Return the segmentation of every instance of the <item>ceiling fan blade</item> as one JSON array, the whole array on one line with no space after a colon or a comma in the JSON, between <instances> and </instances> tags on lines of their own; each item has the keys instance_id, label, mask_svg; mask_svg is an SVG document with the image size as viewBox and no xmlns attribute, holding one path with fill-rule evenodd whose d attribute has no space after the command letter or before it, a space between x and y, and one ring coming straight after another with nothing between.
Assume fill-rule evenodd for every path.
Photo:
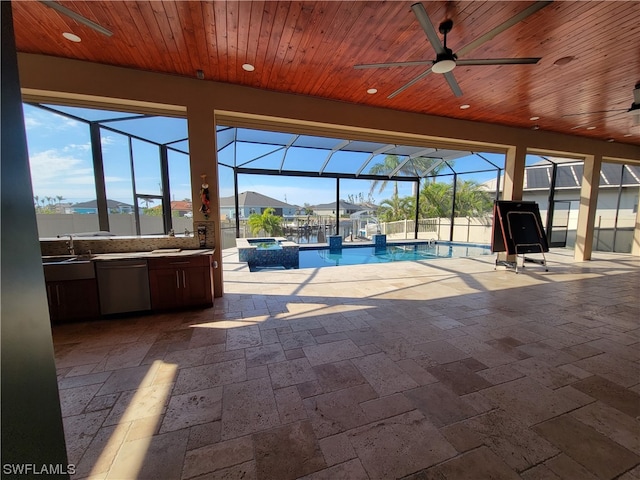
<instances>
[{"instance_id":1,"label":"ceiling fan blade","mask_svg":"<svg viewBox=\"0 0 640 480\"><path fill-rule=\"evenodd\" d=\"M451 89L456 97L461 97L463 94L454 76L452 71L444 73L444 76Z\"/></svg>"},{"instance_id":2,"label":"ceiling fan blade","mask_svg":"<svg viewBox=\"0 0 640 480\"><path fill-rule=\"evenodd\" d=\"M111 31L100 25L86 18L72 10L59 4L54 1L40 0L40 4L41 3L78 22L93 29L94 30L106 36L112 36L113 34Z\"/></svg>"},{"instance_id":3,"label":"ceiling fan blade","mask_svg":"<svg viewBox=\"0 0 640 480\"><path fill-rule=\"evenodd\" d=\"M429 69L424 72L421 74L415 77L410 81L389 95L387 98L390 99L396 96L419 81L420 80L428 75L432 72L430 67Z\"/></svg>"},{"instance_id":4,"label":"ceiling fan blade","mask_svg":"<svg viewBox=\"0 0 640 480\"><path fill-rule=\"evenodd\" d=\"M411 8L427 37L437 54L445 53L445 50L432 23L429 18L425 8L422 3L416 3L411 6Z\"/></svg>"},{"instance_id":5,"label":"ceiling fan blade","mask_svg":"<svg viewBox=\"0 0 640 480\"><path fill-rule=\"evenodd\" d=\"M477 59L457 60L456 63L459 66L493 65L507 65L530 64L537 64L541 58L536 58L532 57L530 58L505 58L483 59Z\"/></svg>"},{"instance_id":6,"label":"ceiling fan blade","mask_svg":"<svg viewBox=\"0 0 640 480\"><path fill-rule=\"evenodd\" d=\"M417 61L397 62L385 63L367 64L363 64L355 65L354 68L357 69L380 68L396 67L403 66L412 66L429 65L433 64L433 60L426 60L422 61Z\"/></svg>"},{"instance_id":7,"label":"ceiling fan blade","mask_svg":"<svg viewBox=\"0 0 640 480\"><path fill-rule=\"evenodd\" d=\"M495 28L486 33L467 45L463 47L456 52L459 58L483 44L492 39L499 34L523 20L537 12L552 3L552 1L538 1Z\"/></svg>"}]
</instances>

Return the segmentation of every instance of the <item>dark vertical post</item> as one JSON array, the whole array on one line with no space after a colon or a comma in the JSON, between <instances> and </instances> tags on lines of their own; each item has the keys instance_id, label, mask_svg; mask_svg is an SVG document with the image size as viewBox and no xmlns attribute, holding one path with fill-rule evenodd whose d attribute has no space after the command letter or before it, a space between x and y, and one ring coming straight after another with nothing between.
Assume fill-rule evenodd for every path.
<instances>
[{"instance_id":1,"label":"dark vertical post","mask_svg":"<svg viewBox=\"0 0 640 480\"><path fill-rule=\"evenodd\" d=\"M96 194L97 208L99 224L99 230L104 231L109 231L109 224L106 188L104 173L103 159L101 142L100 127L99 123L90 122L90 136L92 155Z\"/></svg>"},{"instance_id":2,"label":"dark vertical post","mask_svg":"<svg viewBox=\"0 0 640 480\"><path fill-rule=\"evenodd\" d=\"M552 163L552 171L549 191L548 202L546 225L546 232L547 240L550 245L551 239L553 225L553 221L555 206L555 189L557 178L557 171L558 167L556 163Z\"/></svg>"},{"instance_id":3,"label":"dark vertical post","mask_svg":"<svg viewBox=\"0 0 640 480\"><path fill-rule=\"evenodd\" d=\"M2 462L4 476L15 478L5 467L35 467L37 473L44 467L60 468L59 473L41 476L49 478L69 478L64 434L57 380L51 329L33 198L33 191L30 174L12 16L12 2L2 1L0 5L1 19L1 103L0 202L1 254L0 303L2 307L0 362L1 367L0 382ZM32 478L39 476L32 470L19 477Z\"/></svg>"},{"instance_id":4,"label":"dark vertical post","mask_svg":"<svg viewBox=\"0 0 640 480\"><path fill-rule=\"evenodd\" d=\"M496 186L495 197L495 201L500 200L500 187L501 175L502 169L498 168L497 171Z\"/></svg>"},{"instance_id":5,"label":"dark vertical post","mask_svg":"<svg viewBox=\"0 0 640 480\"><path fill-rule=\"evenodd\" d=\"M419 220L420 202L420 179L419 177L416 181L416 187L415 218L414 235L414 239L418 239L419 226L418 224Z\"/></svg>"},{"instance_id":6,"label":"dark vertical post","mask_svg":"<svg viewBox=\"0 0 640 480\"><path fill-rule=\"evenodd\" d=\"M450 232L450 236L449 241L453 241L454 233L454 225L456 209L455 207L456 203L457 185L457 173L453 173L453 183L452 200L452 204Z\"/></svg>"},{"instance_id":7,"label":"dark vertical post","mask_svg":"<svg viewBox=\"0 0 640 480\"><path fill-rule=\"evenodd\" d=\"M340 195L340 179L336 177L336 222L335 235L339 235L339 221Z\"/></svg>"},{"instance_id":8,"label":"dark vertical post","mask_svg":"<svg viewBox=\"0 0 640 480\"><path fill-rule=\"evenodd\" d=\"M161 179L162 189L162 198L163 204L162 208L163 214L164 234L168 234L172 228L171 197L170 193L168 159L168 149L166 145L160 145L160 152Z\"/></svg>"},{"instance_id":9,"label":"dark vertical post","mask_svg":"<svg viewBox=\"0 0 640 480\"><path fill-rule=\"evenodd\" d=\"M623 181L624 177L625 165L622 165L620 179L619 187L618 188L618 192L614 222L614 228L612 246L612 252L616 251L615 247L617 235L618 223L619 214L619 210L623 188Z\"/></svg>"},{"instance_id":10,"label":"dark vertical post","mask_svg":"<svg viewBox=\"0 0 640 480\"><path fill-rule=\"evenodd\" d=\"M238 191L238 176L236 168L233 168L234 180L234 193L235 191L234 200L235 215L236 231L236 238L240 238L240 219Z\"/></svg>"},{"instance_id":11,"label":"dark vertical post","mask_svg":"<svg viewBox=\"0 0 640 480\"><path fill-rule=\"evenodd\" d=\"M132 188L134 205L134 213L136 233L137 235L141 235L140 218L139 208L136 188L135 181L135 169L134 164L133 153L132 138L128 136L129 156Z\"/></svg>"}]
</instances>

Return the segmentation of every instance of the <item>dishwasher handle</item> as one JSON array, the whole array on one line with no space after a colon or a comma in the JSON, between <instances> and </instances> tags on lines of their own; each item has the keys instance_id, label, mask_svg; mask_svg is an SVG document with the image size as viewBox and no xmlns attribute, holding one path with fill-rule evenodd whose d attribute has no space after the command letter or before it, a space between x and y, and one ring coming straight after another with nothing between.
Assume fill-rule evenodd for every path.
<instances>
[{"instance_id":1,"label":"dishwasher handle","mask_svg":"<svg viewBox=\"0 0 640 480\"><path fill-rule=\"evenodd\" d=\"M147 268L147 264L135 264L131 265L104 265L106 266L99 265L98 268L101 269L107 269L111 270L122 269L143 268Z\"/></svg>"}]
</instances>

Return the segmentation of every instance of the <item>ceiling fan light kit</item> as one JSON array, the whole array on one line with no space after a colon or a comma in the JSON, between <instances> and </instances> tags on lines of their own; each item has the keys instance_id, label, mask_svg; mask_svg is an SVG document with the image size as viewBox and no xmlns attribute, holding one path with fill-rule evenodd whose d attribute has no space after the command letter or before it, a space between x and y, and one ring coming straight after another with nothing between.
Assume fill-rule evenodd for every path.
<instances>
[{"instance_id":1,"label":"ceiling fan light kit","mask_svg":"<svg viewBox=\"0 0 640 480\"><path fill-rule=\"evenodd\" d=\"M456 63L454 59L446 58L448 59L442 59L435 62L431 68L432 72L442 74L452 71L456 67Z\"/></svg>"}]
</instances>

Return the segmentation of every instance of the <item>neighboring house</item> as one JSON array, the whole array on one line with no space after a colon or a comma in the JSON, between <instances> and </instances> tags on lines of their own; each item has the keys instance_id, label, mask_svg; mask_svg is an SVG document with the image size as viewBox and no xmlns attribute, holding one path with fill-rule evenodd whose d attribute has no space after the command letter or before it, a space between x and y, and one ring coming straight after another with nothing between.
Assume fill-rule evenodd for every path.
<instances>
[{"instance_id":1,"label":"neighboring house","mask_svg":"<svg viewBox=\"0 0 640 480\"><path fill-rule=\"evenodd\" d=\"M185 217L192 217L193 213L193 206L191 201L171 201L171 208L172 216ZM161 211L163 206L160 204L149 209L154 210ZM176 211L178 213L172 213Z\"/></svg>"},{"instance_id":2,"label":"neighboring house","mask_svg":"<svg viewBox=\"0 0 640 480\"><path fill-rule=\"evenodd\" d=\"M625 165L624 173L620 164L602 163L595 220L596 238L594 246L595 250L610 250L616 243L616 251L629 251L637 215L640 191L640 167ZM553 230L552 243L559 236L559 242L571 246L575 243L583 168L583 164L574 160L554 159L557 164L554 198ZM526 201L534 201L538 204L543 222L546 228L546 219L549 206L549 195L553 173L553 166L545 161L525 168L522 199ZM484 188L495 193L496 178L483 183ZM614 238L613 230L619 229Z\"/></svg>"},{"instance_id":3,"label":"neighboring house","mask_svg":"<svg viewBox=\"0 0 640 480\"><path fill-rule=\"evenodd\" d=\"M640 183L640 167L627 165L622 176L621 164L602 163L598 196L598 210L616 210L619 204L620 213L634 214L637 212ZM581 162L554 159L557 164L554 201L570 204L566 207L576 212L579 206L583 166ZM541 212L548 210L549 190L552 182L553 166L546 162L540 162L525 169L523 188L523 200L538 202ZM488 191L495 192L496 186L496 178L482 184Z\"/></svg>"},{"instance_id":4,"label":"neighboring house","mask_svg":"<svg viewBox=\"0 0 640 480\"><path fill-rule=\"evenodd\" d=\"M97 203L97 199L85 202L77 203L71 206L72 213L79 214L98 214ZM107 199L107 205L109 213L134 214L134 208L132 205L117 201Z\"/></svg>"},{"instance_id":5,"label":"neighboring house","mask_svg":"<svg viewBox=\"0 0 640 480\"><path fill-rule=\"evenodd\" d=\"M274 208L275 214L284 218L293 218L299 209L297 206L288 204L279 200L251 191L238 193L239 218L246 219L253 213L262 214L266 208ZM220 197L220 212L222 216L226 216L229 219L236 219L236 214L235 201L234 196Z\"/></svg>"},{"instance_id":6,"label":"neighboring house","mask_svg":"<svg viewBox=\"0 0 640 480\"><path fill-rule=\"evenodd\" d=\"M340 199L339 206L339 216L348 216L354 213L365 210L371 210L375 211L377 207L371 204L355 204ZM336 216L336 202L316 205L310 207L315 215L322 216Z\"/></svg>"},{"instance_id":7,"label":"neighboring house","mask_svg":"<svg viewBox=\"0 0 640 480\"><path fill-rule=\"evenodd\" d=\"M171 212L178 212L178 216L181 217L187 216L188 217L192 216L193 212L193 205L191 201L180 200L182 201L171 201Z\"/></svg>"}]
</instances>

